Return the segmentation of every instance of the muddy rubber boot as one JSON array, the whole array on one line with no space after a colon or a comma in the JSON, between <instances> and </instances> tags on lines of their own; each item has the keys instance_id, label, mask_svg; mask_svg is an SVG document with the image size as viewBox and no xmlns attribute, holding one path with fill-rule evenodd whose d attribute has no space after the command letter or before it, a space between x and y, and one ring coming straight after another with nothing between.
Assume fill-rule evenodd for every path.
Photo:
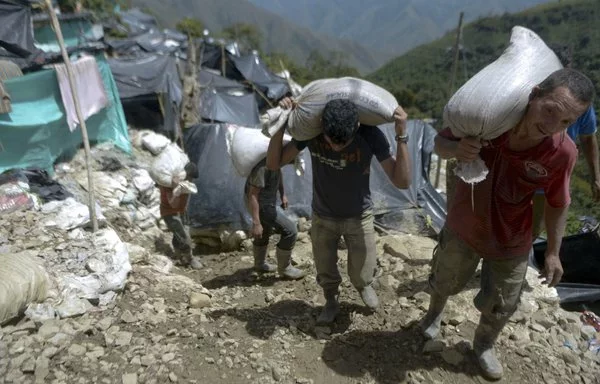
<instances>
[{"instance_id":1,"label":"muddy rubber boot","mask_svg":"<svg viewBox=\"0 0 600 384\"><path fill-rule=\"evenodd\" d=\"M363 302L371 311L375 311L378 308L379 304L379 300L377 295L373 287L371 286L367 286L359 290L360 295Z\"/></svg>"},{"instance_id":2,"label":"muddy rubber boot","mask_svg":"<svg viewBox=\"0 0 600 384\"><path fill-rule=\"evenodd\" d=\"M441 327L441 322L444 308L448 299L448 296L441 296L437 293L433 292L430 297L430 302L428 311L421 321L419 325L421 329L423 336L427 339L432 339L436 338L439 334Z\"/></svg>"},{"instance_id":3,"label":"muddy rubber boot","mask_svg":"<svg viewBox=\"0 0 600 384\"><path fill-rule=\"evenodd\" d=\"M254 266L254 270L258 272L268 273L269 272L273 272L277 269L275 265L270 264L266 262L266 258L268 249L267 245L263 246L259 246L253 245Z\"/></svg>"},{"instance_id":4,"label":"muddy rubber boot","mask_svg":"<svg viewBox=\"0 0 600 384\"><path fill-rule=\"evenodd\" d=\"M340 310L340 306L338 300L339 294L337 289L333 289L324 291L326 302L322 310L317 319L317 325L325 324L329 324L333 323Z\"/></svg>"},{"instance_id":5,"label":"muddy rubber boot","mask_svg":"<svg viewBox=\"0 0 600 384\"><path fill-rule=\"evenodd\" d=\"M277 267L278 273L280 277L285 278L296 280L304 277L305 273L301 270L292 266L291 262L291 258L292 250L285 250L278 248L276 248Z\"/></svg>"},{"instance_id":6,"label":"muddy rubber boot","mask_svg":"<svg viewBox=\"0 0 600 384\"><path fill-rule=\"evenodd\" d=\"M493 380L500 380L503 375L503 367L496 354L494 345L505 323L505 321L488 320L481 315L480 322L475 332L473 344L473 349L484 377Z\"/></svg>"}]
</instances>

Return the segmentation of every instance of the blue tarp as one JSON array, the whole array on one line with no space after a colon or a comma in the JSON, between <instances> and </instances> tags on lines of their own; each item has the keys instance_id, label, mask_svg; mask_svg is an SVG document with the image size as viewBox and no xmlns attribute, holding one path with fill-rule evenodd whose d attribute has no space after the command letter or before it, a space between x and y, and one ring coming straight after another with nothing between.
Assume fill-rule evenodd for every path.
<instances>
[{"instance_id":1,"label":"blue tarp","mask_svg":"<svg viewBox=\"0 0 600 384\"><path fill-rule=\"evenodd\" d=\"M51 170L55 160L63 154L79 148L82 143L81 129L77 129L71 133L68 127L55 70L44 70L8 80L3 84L12 98L12 113L0 115L0 173L13 168L21 169L30 167ZM131 150L127 126L115 82L107 62L103 55L97 55L96 58L109 100L109 105L86 121L89 139L92 143L110 141L128 154Z\"/></svg>"}]
</instances>

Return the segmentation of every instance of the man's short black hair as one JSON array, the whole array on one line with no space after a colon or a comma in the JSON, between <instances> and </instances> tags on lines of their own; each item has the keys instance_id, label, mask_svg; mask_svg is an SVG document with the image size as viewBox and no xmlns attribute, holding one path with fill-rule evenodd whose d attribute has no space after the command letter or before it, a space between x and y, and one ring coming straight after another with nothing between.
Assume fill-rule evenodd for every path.
<instances>
[{"instance_id":1,"label":"man's short black hair","mask_svg":"<svg viewBox=\"0 0 600 384\"><path fill-rule=\"evenodd\" d=\"M199 172L197 167L194 163L190 162L184 167L184 169L186 173L186 179L189 180L195 179L199 177Z\"/></svg>"},{"instance_id":2,"label":"man's short black hair","mask_svg":"<svg viewBox=\"0 0 600 384\"><path fill-rule=\"evenodd\" d=\"M322 116L322 121L324 133L335 144L345 144L353 137L357 129L359 120L357 106L352 102L345 99L335 99L330 101L325 105Z\"/></svg>"}]
</instances>

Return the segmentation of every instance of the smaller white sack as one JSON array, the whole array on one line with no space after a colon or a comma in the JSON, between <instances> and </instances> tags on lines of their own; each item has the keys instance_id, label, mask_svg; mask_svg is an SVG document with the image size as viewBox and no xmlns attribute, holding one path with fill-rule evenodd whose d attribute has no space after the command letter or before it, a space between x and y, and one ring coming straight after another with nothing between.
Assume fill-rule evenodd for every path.
<instances>
[{"instance_id":1,"label":"smaller white sack","mask_svg":"<svg viewBox=\"0 0 600 384\"><path fill-rule=\"evenodd\" d=\"M185 178L185 167L189 161L188 156L175 143L171 143L166 147L154 161L150 171L150 175L155 182L160 185L166 187L172 187L174 177Z\"/></svg>"},{"instance_id":2,"label":"smaller white sack","mask_svg":"<svg viewBox=\"0 0 600 384\"><path fill-rule=\"evenodd\" d=\"M143 136L141 140L143 147L149 150L155 156L161 153L171 142L171 140L165 136L154 132L149 132Z\"/></svg>"},{"instance_id":3,"label":"smaller white sack","mask_svg":"<svg viewBox=\"0 0 600 384\"><path fill-rule=\"evenodd\" d=\"M247 177L255 166L266 157L270 139L264 135L260 130L242 127L233 126L229 126L227 134L227 145L228 151L233 163L234 167L240 176ZM284 145L292 139L285 134L283 141Z\"/></svg>"},{"instance_id":4,"label":"smaller white sack","mask_svg":"<svg viewBox=\"0 0 600 384\"><path fill-rule=\"evenodd\" d=\"M393 95L386 90L368 81L350 77L316 80L307 85L296 100L297 106L292 111L288 119L288 133L297 140L309 140L319 135L322 131L321 116L325 105L330 101L336 99L346 99L351 101L357 106L359 114L359 120L362 124L374 126L394 121L393 116L394 110L398 107L398 103Z\"/></svg>"}]
</instances>

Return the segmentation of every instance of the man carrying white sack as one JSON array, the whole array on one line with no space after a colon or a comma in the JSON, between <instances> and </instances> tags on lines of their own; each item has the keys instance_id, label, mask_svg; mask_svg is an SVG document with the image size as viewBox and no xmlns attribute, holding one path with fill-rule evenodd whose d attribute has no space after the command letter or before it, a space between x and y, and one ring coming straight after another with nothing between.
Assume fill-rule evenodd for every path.
<instances>
[{"instance_id":1,"label":"man carrying white sack","mask_svg":"<svg viewBox=\"0 0 600 384\"><path fill-rule=\"evenodd\" d=\"M259 162L253 169L247 179L245 187L246 203L253 222L252 226L254 267L257 272L272 272L276 270L281 277L291 279L301 279L305 273L291 264L291 256L297 237L297 231L296 224L282 211L288 207L288 202L284 188L282 174L279 169L271 170L266 166L272 162L268 155L266 160ZM266 261L270 236L273 232L278 233L280 237L276 247L277 268ZM282 203L281 208L277 206L277 195L279 191ZM283 130L275 135L283 135Z\"/></svg>"},{"instance_id":2,"label":"man carrying white sack","mask_svg":"<svg viewBox=\"0 0 600 384\"><path fill-rule=\"evenodd\" d=\"M407 144L409 138L406 127L407 115L400 106L394 112L398 159L391 156L389 143L379 128L359 124L358 110L355 104L348 100L336 99L328 102L325 106L321 118L323 133L308 141L292 141L283 147L282 134L272 137L268 152L276 154L273 164L266 164L272 170L289 162L305 147L309 148L312 158L313 186L313 212L311 234L313 254L317 272L317 281L324 291L326 303L317 320L318 325L333 323L340 309L338 300L340 283L342 279L337 266L338 257L337 252L338 240L343 236L348 248L348 273L351 282L368 308L375 310L379 304L377 295L372 285L376 271L376 245L372 202L369 184L371 160L374 155L394 185L399 188L408 188L411 180L410 165ZM286 109L295 107L292 99L286 98L279 104Z\"/></svg>"},{"instance_id":3,"label":"man carrying white sack","mask_svg":"<svg viewBox=\"0 0 600 384\"><path fill-rule=\"evenodd\" d=\"M473 348L485 376L492 379L502 378L503 368L495 353L494 344L504 326L517 307L527 269L528 254L531 247L532 217L531 199L537 189L543 189L547 198L545 223L548 230L548 244L542 276L548 286L556 286L563 274L559 253L570 199L569 190L570 176L577 157L577 149L564 130L590 107L594 94L593 83L584 75L572 69L561 69L551 74L531 91L526 112L515 127L490 142L482 143L480 139L471 137L456 139L447 127L437 135L434 149L443 158L454 158L468 163L480 156L490 170L485 180L472 186L459 180L438 245L434 251L430 278L431 300L428 312L420 324L426 338L434 338L439 334L443 310L449 296L460 292L475 273L478 263L482 258L481 288L473 302L481 313L480 321L475 333Z\"/></svg>"}]
</instances>

